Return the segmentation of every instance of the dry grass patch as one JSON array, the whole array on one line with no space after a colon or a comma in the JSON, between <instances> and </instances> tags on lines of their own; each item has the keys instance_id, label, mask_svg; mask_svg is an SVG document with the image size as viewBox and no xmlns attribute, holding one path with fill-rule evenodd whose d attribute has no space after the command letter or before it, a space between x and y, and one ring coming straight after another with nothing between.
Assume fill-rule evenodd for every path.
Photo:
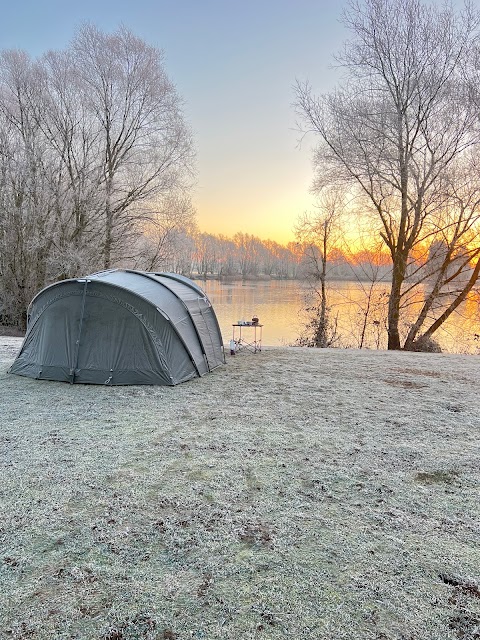
<instances>
[{"instance_id":1,"label":"dry grass patch","mask_svg":"<svg viewBox=\"0 0 480 640\"><path fill-rule=\"evenodd\" d=\"M20 341L0 337L0 509L0 637L22 640L79 639L85 640L178 639L230 640L293 638L320 640L471 640L480 638L480 577L478 360L473 356L333 350L275 349L230 357L226 367L206 377L174 388L77 386L19 378L5 374ZM393 385L396 378L425 386Z\"/></svg>"}]
</instances>

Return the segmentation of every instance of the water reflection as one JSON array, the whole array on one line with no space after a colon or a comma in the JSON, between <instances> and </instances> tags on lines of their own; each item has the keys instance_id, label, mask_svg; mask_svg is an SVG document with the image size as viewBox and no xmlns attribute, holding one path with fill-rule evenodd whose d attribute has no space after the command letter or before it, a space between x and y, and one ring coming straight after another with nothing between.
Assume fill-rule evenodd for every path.
<instances>
[{"instance_id":1,"label":"water reflection","mask_svg":"<svg viewBox=\"0 0 480 640\"><path fill-rule=\"evenodd\" d=\"M285 345L294 341L297 336L301 326L299 315L303 302L303 289L302 284L294 281L242 282L224 283L214 280L198 281L200 285L206 292L213 305L218 318L224 341L230 340L232 333L232 324L240 320L250 320L256 315L264 326L263 335L263 344L271 346Z\"/></svg>"},{"instance_id":2,"label":"water reflection","mask_svg":"<svg viewBox=\"0 0 480 640\"><path fill-rule=\"evenodd\" d=\"M283 346L293 343L300 333L304 320L302 311L307 290L302 282L294 281L239 282L202 281L197 283L205 290L215 309L225 343L232 337L232 324L241 319L248 320L257 315L263 325L263 345L268 346ZM377 283L372 288L369 283L347 282L331 282L327 288L333 316L337 318L339 341L339 346L357 348L362 345L369 348L386 348L386 304L389 288L388 283ZM480 333L480 300L478 296L472 297L456 311L434 336L444 351L467 353L480 353ZM408 301L412 316L422 303L422 291L417 291L414 298ZM409 327L406 322L400 329L405 335ZM366 314L368 299L370 304Z\"/></svg>"}]
</instances>

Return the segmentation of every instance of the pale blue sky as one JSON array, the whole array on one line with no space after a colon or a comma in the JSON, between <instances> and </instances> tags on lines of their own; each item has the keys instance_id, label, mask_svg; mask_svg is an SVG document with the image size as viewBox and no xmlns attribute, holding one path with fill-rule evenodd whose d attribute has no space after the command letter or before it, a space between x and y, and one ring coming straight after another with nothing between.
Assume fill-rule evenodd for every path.
<instances>
[{"instance_id":1,"label":"pale blue sky","mask_svg":"<svg viewBox=\"0 0 480 640\"><path fill-rule=\"evenodd\" d=\"M88 20L107 32L123 24L147 42L164 50L167 70L186 103L185 113L194 131L198 158L198 184L194 196L200 230L231 235L239 230L284 242L293 239L292 228L298 215L311 206L312 199L308 192L312 175L308 142L300 151L296 146L295 117L291 106L295 79L309 79L318 92L332 88L340 73L330 68L334 55L348 35L338 20L346 0L331 3L323 0L247 0L241 3L227 0L176 0L84 1L75 5L65 0L26 0L16 3L1 0L0 49L19 48L36 57L49 49L63 49L71 39L76 28Z\"/></svg>"}]
</instances>

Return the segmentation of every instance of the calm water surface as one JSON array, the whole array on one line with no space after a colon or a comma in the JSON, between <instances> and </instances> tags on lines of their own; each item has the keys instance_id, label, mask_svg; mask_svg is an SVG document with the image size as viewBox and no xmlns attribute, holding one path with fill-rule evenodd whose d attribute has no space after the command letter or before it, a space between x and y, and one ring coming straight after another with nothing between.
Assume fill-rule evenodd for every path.
<instances>
[{"instance_id":1,"label":"calm water surface","mask_svg":"<svg viewBox=\"0 0 480 640\"><path fill-rule=\"evenodd\" d=\"M215 280L197 281L207 294L215 310L225 343L232 337L232 324L240 320L250 321L255 315L263 326L263 344L270 346L282 346L294 341L300 329L299 312L303 303L303 291L301 283L293 281L242 282L225 283Z\"/></svg>"},{"instance_id":2,"label":"calm water surface","mask_svg":"<svg viewBox=\"0 0 480 640\"><path fill-rule=\"evenodd\" d=\"M218 318L224 341L228 342L232 336L232 324L240 320L250 320L256 315L263 326L263 345L268 346L283 346L293 343L301 332L305 317L301 309L305 307L306 289L302 282L294 281L238 282L203 281L198 280L198 284L204 289L212 303ZM359 348L368 296L368 285L356 282L336 282L329 285L328 292L333 316L337 319L338 346ZM480 353L480 340L474 336L480 334L480 305L478 299L463 305L458 314L453 314L443 329L439 330L435 336L444 351L472 353ZM371 348L386 348L385 321L385 297L389 289L388 283L377 283L371 299L371 309L365 327L363 346ZM412 308L417 306L414 300Z\"/></svg>"}]
</instances>

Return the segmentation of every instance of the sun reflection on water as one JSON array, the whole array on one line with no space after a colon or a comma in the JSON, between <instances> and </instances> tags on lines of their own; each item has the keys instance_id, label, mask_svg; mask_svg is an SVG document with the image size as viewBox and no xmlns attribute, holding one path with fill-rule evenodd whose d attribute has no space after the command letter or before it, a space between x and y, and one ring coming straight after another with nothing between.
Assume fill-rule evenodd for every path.
<instances>
[{"instance_id":1,"label":"sun reflection on water","mask_svg":"<svg viewBox=\"0 0 480 640\"><path fill-rule=\"evenodd\" d=\"M247 281L223 282L216 280L197 280L198 284L205 290L214 307L225 343L232 337L232 325L239 320L250 320L256 315L263 325L263 345L268 346L284 346L294 343L302 328L303 319L302 310L305 306L306 285L298 281ZM342 346L357 348L359 344L360 328L365 316L366 303L370 288L370 283L343 281L328 283L329 302L333 316L338 318L338 332ZM480 296L473 293L434 336L444 351L466 353L480 353ZM386 348L386 333L385 329L386 305L389 283L375 283L372 295L373 304L366 322L366 347L371 348ZM419 309L423 293L418 290L414 297L408 301L412 316ZM406 322L400 329L405 333L409 329Z\"/></svg>"}]
</instances>

